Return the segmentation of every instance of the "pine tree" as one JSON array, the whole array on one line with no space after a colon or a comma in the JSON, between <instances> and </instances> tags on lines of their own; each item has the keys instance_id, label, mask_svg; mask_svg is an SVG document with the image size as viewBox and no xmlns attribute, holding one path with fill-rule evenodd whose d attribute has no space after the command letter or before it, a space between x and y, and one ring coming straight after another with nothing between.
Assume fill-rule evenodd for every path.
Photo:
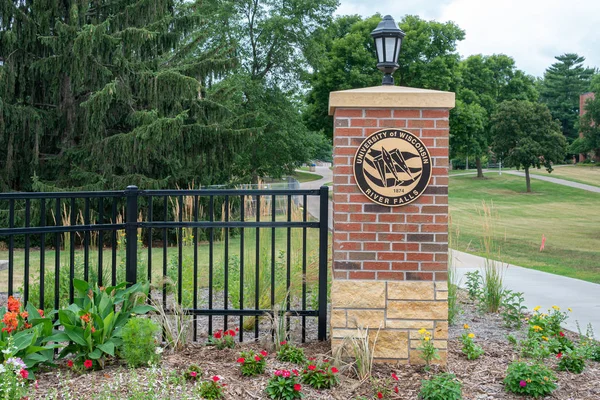
<instances>
[{"instance_id":1,"label":"pine tree","mask_svg":"<svg viewBox=\"0 0 600 400\"><path fill-rule=\"evenodd\" d=\"M223 183L231 179L231 162L247 133L237 128L236 116L220 105L228 93L210 90L210 83L234 66L228 50L208 38L203 28L211 7L210 1L191 3L175 0L60 0L54 3L43 0L0 0L0 190L51 190L69 188L109 188L122 189L132 184L145 188L184 186L193 181L199 184Z\"/></svg>"},{"instance_id":2,"label":"pine tree","mask_svg":"<svg viewBox=\"0 0 600 400\"><path fill-rule=\"evenodd\" d=\"M585 68L583 65L585 58L573 53L570 53L555 57L558 62L551 65L545 72L543 82L540 89L540 100L548 106L554 118L560 120L562 132L570 143L578 137L578 133L575 124L578 119L579 113L579 96L589 90L590 81L594 73L594 68Z\"/></svg>"}]
</instances>

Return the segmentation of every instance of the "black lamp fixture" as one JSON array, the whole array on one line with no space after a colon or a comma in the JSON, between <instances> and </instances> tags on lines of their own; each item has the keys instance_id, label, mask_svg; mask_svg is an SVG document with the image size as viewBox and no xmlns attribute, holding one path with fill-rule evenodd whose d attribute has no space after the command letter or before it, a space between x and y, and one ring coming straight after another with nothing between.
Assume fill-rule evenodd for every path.
<instances>
[{"instance_id":1,"label":"black lamp fixture","mask_svg":"<svg viewBox=\"0 0 600 400\"><path fill-rule=\"evenodd\" d=\"M374 39L378 61L377 65L378 69L384 73L382 85L394 85L394 80L392 75L399 67L398 60L401 44L405 34L398 26L394 20L390 15L386 15L376 28L370 33Z\"/></svg>"}]
</instances>

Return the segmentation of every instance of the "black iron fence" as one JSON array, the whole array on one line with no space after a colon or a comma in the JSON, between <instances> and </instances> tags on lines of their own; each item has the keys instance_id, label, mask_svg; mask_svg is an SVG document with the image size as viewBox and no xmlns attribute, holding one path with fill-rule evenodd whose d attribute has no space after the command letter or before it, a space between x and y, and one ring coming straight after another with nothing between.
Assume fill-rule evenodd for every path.
<instances>
[{"instance_id":1,"label":"black iron fence","mask_svg":"<svg viewBox=\"0 0 600 400\"><path fill-rule=\"evenodd\" d=\"M45 309L58 309L72 302L74 295L72 280L76 278L105 285L146 280L152 283L151 298L168 310L170 304L179 304L193 319L193 340L197 339L202 326L210 336L217 323L225 330L239 322L239 339L243 341L244 331L253 330L255 339L259 336L260 316L284 311L288 324L294 317L304 342L307 334L307 317L316 317L318 340L326 339L328 259L328 187L313 190L291 189L269 190L142 190L130 185L125 191L38 193L0 193L0 268L4 254L6 268L0 272L0 293L18 296L25 302L31 302ZM306 205L312 201L320 204L319 221L309 215Z\"/></svg>"}]
</instances>

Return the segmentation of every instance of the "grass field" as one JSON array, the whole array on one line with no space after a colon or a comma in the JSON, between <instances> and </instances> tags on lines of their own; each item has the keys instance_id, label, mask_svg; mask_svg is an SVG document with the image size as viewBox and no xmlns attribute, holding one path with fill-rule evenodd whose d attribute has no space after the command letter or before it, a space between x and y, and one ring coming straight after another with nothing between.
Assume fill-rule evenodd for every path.
<instances>
[{"instance_id":1,"label":"grass field","mask_svg":"<svg viewBox=\"0 0 600 400\"><path fill-rule=\"evenodd\" d=\"M483 201L492 206L495 219L495 236L502 250L502 261L513 264L597 283L600 283L600 203L600 194L593 193L537 180L532 181L533 193L526 195L524 178L507 175L488 174L488 179L481 180L468 176L456 176L451 178L449 188L449 203L452 222L452 231L459 233L455 248L482 256L481 243L483 233L481 211ZM545 251L539 252L542 235L546 237Z\"/></svg>"},{"instance_id":2,"label":"grass field","mask_svg":"<svg viewBox=\"0 0 600 400\"><path fill-rule=\"evenodd\" d=\"M566 166L554 168L553 172L549 174L544 170L534 170L533 174L553 177L572 181L590 185L600 187L600 166L578 166Z\"/></svg>"},{"instance_id":3,"label":"grass field","mask_svg":"<svg viewBox=\"0 0 600 400\"><path fill-rule=\"evenodd\" d=\"M321 176L313 173L296 171L294 175L291 176L295 178L296 179L301 183L309 182L321 179L323 177Z\"/></svg>"}]
</instances>

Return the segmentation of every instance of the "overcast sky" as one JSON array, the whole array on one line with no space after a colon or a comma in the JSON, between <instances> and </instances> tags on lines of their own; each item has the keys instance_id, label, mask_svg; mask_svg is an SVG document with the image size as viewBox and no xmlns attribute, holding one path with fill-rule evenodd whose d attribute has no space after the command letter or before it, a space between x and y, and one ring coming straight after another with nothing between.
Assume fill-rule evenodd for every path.
<instances>
[{"instance_id":1,"label":"overcast sky","mask_svg":"<svg viewBox=\"0 0 600 400\"><path fill-rule=\"evenodd\" d=\"M600 0L351 0L340 0L340 6L337 11L338 15L353 14L370 16L378 12L383 15L390 14L398 21L406 14L418 15L424 19L441 21L453 21L466 31L466 39L458 44L459 53L464 57L474 54L497 54L502 53L513 57L516 61L517 67L535 76L542 76L546 68L555 62L554 57L569 52L573 52L585 57L587 66L600 68Z\"/></svg>"}]
</instances>

